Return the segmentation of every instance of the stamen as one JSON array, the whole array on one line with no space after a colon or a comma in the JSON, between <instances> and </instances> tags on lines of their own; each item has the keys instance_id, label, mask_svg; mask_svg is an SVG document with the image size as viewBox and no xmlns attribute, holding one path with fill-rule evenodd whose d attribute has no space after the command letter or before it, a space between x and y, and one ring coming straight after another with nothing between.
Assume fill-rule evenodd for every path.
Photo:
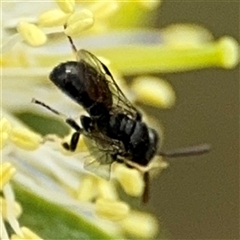
<instances>
[{"instance_id":1,"label":"stamen","mask_svg":"<svg viewBox=\"0 0 240 240\"><path fill-rule=\"evenodd\" d=\"M131 169L127 167L122 164L115 164L114 172L116 178L124 190L128 195L137 197L142 195L144 188L144 183L142 175L137 169Z\"/></svg>"},{"instance_id":2,"label":"stamen","mask_svg":"<svg viewBox=\"0 0 240 240\"><path fill-rule=\"evenodd\" d=\"M170 108L174 105L176 100L176 96L174 91L171 85L166 81L156 77L148 76L145 76L141 77L135 78L131 85L131 88L134 92L136 96L136 100L148 105L149 105L162 108Z\"/></svg>"},{"instance_id":3,"label":"stamen","mask_svg":"<svg viewBox=\"0 0 240 240\"><path fill-rule=\"evenodd\" d=\"M10 134L12 127L11 129L11 125L4 117L2 120L1 118L0 125L0 149L3 149L6 145L9 138L9 132Z\"/></svg>"},{"instance_id":4,"label":"stamen","mask_svg":"<svg viewBox=\"0 0 240 240\"><path fill-rule=\"evenodd\" d=\"M16 172L16 170L12 165L12 164L8 162L4 162L3 164L0 164L0 190L4 189L3 188L10 180Z\"/></svg>"},{"instance_id":5,"label":"stamen","mask_svg":"<svg viewBox=\"0 0 240 240\"><path fill-rule=\"evenodd\" d=\"M123 219L126 218L129 213L129 207L125 202L110 200L101 198L96 201L95 208L96 215L101 218L107 219L113 221L118 221Z\"/></svg>"},{"instance_id":6,"label":"stamen","mask_svg":"<svg viewBox=\"0 0 240 240\"><path fill-rule=\"evenodd\" d=\"M69 14L67 14L59 9L55 9L45 12L38 17L38 24L43 27L49 27L62 26L66 23L67 19L69 16Z\"/></svg>"},{"instance_id":7,"label":"stamen","mask_svg":"<svg viewBox=\"0 0 240 240\"><path fill-rule=\"evenodd\" d=\"M23 38L26 42L32 46L38 46L42 45L46 42L47 38L44 32L39 28L36 25L25 22L20 22L17 28L17 29L19 33Z\"/></svg>"},{"instance_id":8,"label":"stamen","mask_svg":"<svg viewBox=\"0 0 240 240\"><path fill-rule=\"evenodd\" d=\"M43 138L39 135L29 130L20 127L16 127L14 128L13 128L10 136L10 140L17 146L26 150L36 150L41 144L43 140Z\"/></svg>"},{"instance_id":9,"label":"stamen","mask_svg":"<svg viewBox=\"0 0 240 240\"><path fill-rule=\"evenodd\" d=\"M130 234L134 237L138 239L141 238L146 239L150 239L155 238L158 232L158 223L157 219L153 216L149 214L135 211L131 211L125 219L120 222L120 224L125 231Z\"/></svg>"},{"instance_id":10,"label":"stamen","mask_svg":"<svg viewBox=\"0 0 240 240\"><path fill-rule=\"evenodd\" d=\"M75 7L75 0L56 0L56 2L60 8L60 9L66 13L70 13L74 11Z\"/></svg>"}]
</instances>

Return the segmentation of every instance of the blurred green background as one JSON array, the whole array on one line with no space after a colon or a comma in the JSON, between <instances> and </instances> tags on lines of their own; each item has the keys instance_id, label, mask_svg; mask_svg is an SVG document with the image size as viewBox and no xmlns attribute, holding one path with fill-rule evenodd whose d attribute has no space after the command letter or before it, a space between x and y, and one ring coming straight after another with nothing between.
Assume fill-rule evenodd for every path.
<instances>
[{"instance_id":1,"label":"blurred green background","mask_svg":"<svg viewBox=\"0 0 240 240\"><path fill-rule=\"evenodd\" d=\"M212 144L212 152L203 156L177 159L171 162L171 166L161 174L159 178L153 180L151 188L151 197L149 209L157 214L164 228L168 230L172 239L240 239L239 234L239 116L239 66L233 70L211 69L164 75L164 77L170 81L177 93L177 105L171 110L160 110L158 115L165 129L164 149L170 149L182 146L186 146L204 142ZM159 15L156 25L161 28L173 23L192 23L201 24L210 30L216 39L226 34L232 36L239 41L240 13L240 1L164 1L161 6ZM153 109L152 113L157 113Z\"/></svg>"}]
</instances>

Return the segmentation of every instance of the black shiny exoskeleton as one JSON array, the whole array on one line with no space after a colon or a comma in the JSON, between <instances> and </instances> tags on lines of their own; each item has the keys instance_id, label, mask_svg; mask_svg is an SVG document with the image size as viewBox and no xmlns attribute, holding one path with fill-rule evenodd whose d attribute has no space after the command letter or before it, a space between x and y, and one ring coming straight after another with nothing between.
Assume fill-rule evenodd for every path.
<instances>
[{"instance_id":1,"label":"black shiny exoskeleton","mask_svg":"<svg viewBox=\"0 0 240 240\"><path fill-rule=\"evenodd\" d=\"M78 61L70 61L60 64L54 68L49 77L52 82L67 95L84 108L89 115L80 117L81 127L71 118L64 119L75 131L72 136L70 143L63 143L63 147L71 151L75 151L80 135L83 135L88 148L94 159L84 163L85 168L107 179L110 177L110 170L111 164L115 161L124 163L129 167L134 167L142 171L145 183L145 190L143 194L143 201L147 202L148 196L148 183L149 179L148 170L148 166L154 156L159 155L169 157L175 157L201 154L209 151L209 147L207 144L186 148L178 149L174 151L166 152L158 151L159 137L156 131L143 122L140 112L130 103L114 80L112 75L108 69L96 56L85 50L77 51L70 37L68 37L74 51L78 57ZM34 99L33 102L43 106L56 114L62 115L44 103Z\"/></svg>"},{"instance_id":2,"label":"black shiny exoskeleton","mask_svg":"<svg viewBox=\"0 0 240 240\"><path fill-rule=\"evenodd\" d=\"M109 155L113 161L121 161L125 158L139 165L146 166L156 153L158 144L158 136L156 131L146 125L141 119L141 115L131 103L127 99L117 85L107 67L97 58L93 54L81 49L78 53L81 58L78 62L74 61L65 62L60 64L54 68L50 75L50 80L66 94L83 107L90 116L81 116L81 122L82 128L76 128L77 133L81 133L95 141L99 148L105 148L105 153ZM74 136L75 140L71 141L70 145L65 144L65 147L73 151L76 147L78 137ZM106 164L106 160L102 160L101 164ZM108 145L110 150L107 150Z\"/></svg>"}]
</instances>

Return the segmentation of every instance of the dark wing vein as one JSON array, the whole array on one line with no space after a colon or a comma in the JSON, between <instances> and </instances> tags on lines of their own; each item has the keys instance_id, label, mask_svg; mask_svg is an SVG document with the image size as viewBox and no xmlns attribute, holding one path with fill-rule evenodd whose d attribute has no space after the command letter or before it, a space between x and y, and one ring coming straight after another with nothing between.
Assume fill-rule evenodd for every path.
<instances>
[{"instance_id":1,"label":"dark wing vein","mask_svg":"<svg viewBox=\"0 0 240 240\"><path fill-rule=\"evenodd\" d=\"M113 101L112 112L115 113L120 113L125 114L133 119L139 119L141 115L138 111L125 96L119 87L116 83L112 75L106 66L95 56L91 53L87 51L82 49L78 53L79 58L83 60L89 64L99 72L105 75L105 80L107 83L111 92L113 97Z\"/></svg>"}]
</instances>

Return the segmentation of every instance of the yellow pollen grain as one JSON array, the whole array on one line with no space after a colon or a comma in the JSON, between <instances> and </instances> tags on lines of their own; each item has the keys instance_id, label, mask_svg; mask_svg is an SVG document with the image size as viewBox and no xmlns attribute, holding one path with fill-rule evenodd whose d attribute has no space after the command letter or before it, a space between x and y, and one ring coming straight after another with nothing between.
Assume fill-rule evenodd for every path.
<instances>
[{"instance_id":1,"label":"yellow pollen grain","mask_svg":"<svg viewBox=\"0 0 240 240\"><path fill-rule=\"evenodd\" d=\"M1 216L2 214L4 220L7 220L8 219L7 212L7 204L8 204L6 200L4 198L0 197L0 202L1 210L0 208ZM14 201L13 208L13 213L15 218L17 218L21 215L22 211L22 209L19 203L15 202Z\"/></svg>"},{"instance_id":2,"label":"yellow pollen grain","mask_svg":"<svg viewBox=\"0 0 240 240\"><path fill-rule=\"evenodd\" d=\"M139 212L135 211L131 211L129 214L123 221L119 222L119 223L123 230L130 234L132 236L136 238L144 238L148 239L153 238L157 235L159 230L158 227L158 223L157 219L153 216L147 213Z\"/></svg>"},{"instance_id":3,"label":"yellow pollen grain","mask_svg":"<svg viewBox=\"0 0 240 240\"><path fill-rule=\"evenodd\" d=\"M36 150L40 145L42 141L43 140L41 136L29 130L20 127L16 127L14 128L13 128L10 136L10 140L17 146L26 150Z\"/></svg>"},{"instance_id":4,"label":"yellow pollen grain","mask_svg":"<svg viewBox=\"0 0 240 240\"><path fill-rule=\"evenodd\" d=\"M67 14L59 9L55 9L45 12L39 16L38 20L38 24L41 26L46 27L63 26L66 22L68 17L69 17L69 14Z\"/></svg>"},{"instance_id":5,"label":"yellow pollen grain","mask_svg":"<svg viewBox=\"0 0 240 240\"><path fill-rule=\"evenodd\" d=\"M175 93L171 85L167 82L166 81L156 77L148 76L142 76L144 77L139 77L135 79L132 83L131 88L134 92L137 100L142 102L142 103L156 107L165 108L171 108L175 103L176 98Z\"/></svg>"},{"instance_id":6,"label":"yellow pollen grain","mask_svg":"<svg viewBox=\"0 0 240 240\"><path fill-rule=\"evenodd\" d=\"M17 29L19 33L28 44L35 47L38 46L42 45L46 42L47 38L44 32L39 28L36 25L25 22L20 22L18 26L17 25Z\"/></svg>"},{"instance_id":7,"label":"yellow pollen grain","mask_svg":"<svg viewBox=\"0 0 240 240\"><path fill-rule=\"evenodd\" d=\"M75 0L56 0L56 2L61 10L65 12L66 13L72 13L74 11L75 7Z\"/></svg>"},{"instance_id":8,"label":"yellow pollen grain","mask_svg":"<svg viewBox=\"0 0 240 240\"><path fill-rule=\"evenodd\" d=\"M8 162L4 162L6 163L0 164L0 190L2 190L6 183L8 183L13 176L15 174L16 170L12 165L12 164Z\"/></svg>"},{"instance_id":9,"label":"yellow pollen grain","mask_svg":"<svg viewBox=\"0 0 240 240\"><path fill-rule=\"evenodd\" d=\"M119 221L125 218L126 218L129 213L130 208L129 207L125 202L99 198L96 202L95 205L95 211L96 215L100 218L107 219L113 221Z\"/></svg>"},{"instance_id":10,"label":"yellow pollen grain","mask_svg":"<svg viewBox=\"0 0 240 240\"><path fill-rule=\"evenodd\" d=\"M41 238L35 233L28 228L26 227L21 227L22 235L18 235L14 234L11 236L11 240L44 240Z\"/></svg>"}]
</instances>

